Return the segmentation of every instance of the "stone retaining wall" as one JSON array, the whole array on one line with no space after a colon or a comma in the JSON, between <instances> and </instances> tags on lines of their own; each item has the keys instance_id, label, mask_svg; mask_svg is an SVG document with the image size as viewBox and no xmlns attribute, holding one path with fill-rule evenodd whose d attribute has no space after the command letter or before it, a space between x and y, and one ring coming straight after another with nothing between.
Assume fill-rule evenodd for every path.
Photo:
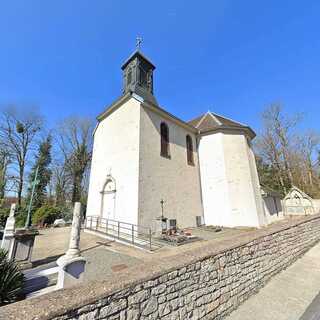
<instances>
[{"instance_id":1,"label":"stone retaining wall","mask_svg":"<svg viewBox=\"0 0 320 320\"><path fill-rule=\"evenodd\" d=\"M258 231L250 238L242 239L236 244L226 244L224 249L219 248L219 253L207 247L205 251L193 256L184 255L172 257L171 266L166 269L162 263L146 270L141 269L142 275L136 276L128 274L117 279L110 280L110 286L105 282L94 284L53 293L50 297L46 296L19 303L3 308L6 318L2 318L0 308L0 319L34 319L53 319L57 320L74 319L82 320L97 319L124 320L147 319L195 319L222 319L265 284L272 276L290 265L320 239L320 216L315 216L296 223L289 223ZM35 311L37 305L43 312ZM178 261L179 257L185 261Z\"/></svg>"}]
</instances>

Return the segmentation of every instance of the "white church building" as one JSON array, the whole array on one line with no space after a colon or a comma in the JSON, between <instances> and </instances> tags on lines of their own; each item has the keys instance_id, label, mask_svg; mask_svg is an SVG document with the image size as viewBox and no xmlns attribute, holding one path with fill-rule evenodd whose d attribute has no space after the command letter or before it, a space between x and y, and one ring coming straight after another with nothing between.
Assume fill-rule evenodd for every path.
<instances>
[{"instance_id":1,"label":"white church building","mask_svg":"<svg viewBox=\"0 0 320 320\"><path fill-rule=\"evenodd\" d=\"M239 226L259 227L265 224L265 217L254 155L250 144L255 135L254 131L249 127L211 112L206 113L190 121L184 121L171 114L158 104L153 92L153 73L156 67L139 51L135 51L122 66L123 76L123 95L97 117L98 123L94 133L94 142L87 210L87 216L101 217L148 227L154 229L161 214L179 228L194 227L200 224L234 227Z\"/></svg>"}]
</instances>

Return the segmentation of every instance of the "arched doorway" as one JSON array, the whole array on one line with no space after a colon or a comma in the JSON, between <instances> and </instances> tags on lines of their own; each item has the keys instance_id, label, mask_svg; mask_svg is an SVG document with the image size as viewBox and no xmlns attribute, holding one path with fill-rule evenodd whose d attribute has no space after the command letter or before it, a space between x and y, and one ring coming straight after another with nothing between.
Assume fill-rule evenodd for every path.
<instances>
[{"instance_id":1,"label":"arched doorway","mask_svg":"<svg viewBox=\"0 0 320 320\"><path fill-rule=\"evenodd\" d=\"M107 219L116 219L115 211L116 199L116 189L115 180L110 176L108 176L105 183L102 191L101 192L102 197L101 202L102 200L101 209L101 217Z\"/></svg>"}]
</instances>

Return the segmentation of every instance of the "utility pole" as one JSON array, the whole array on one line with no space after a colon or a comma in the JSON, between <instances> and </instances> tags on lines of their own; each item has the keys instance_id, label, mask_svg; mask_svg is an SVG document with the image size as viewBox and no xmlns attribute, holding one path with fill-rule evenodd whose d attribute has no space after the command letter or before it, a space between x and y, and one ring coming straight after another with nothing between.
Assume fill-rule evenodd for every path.
<instances>
[{"instance_id":1,"label":"utility pole","mask_svg":"<svg viewBox=\"0 0 320 320\"><path fill-rule=\"evenodd\" d=\"M37 166L34 179L32 185L32 190L30 199L28 207L27 219L26 220L25 227L26 229L30 227L31 223L31 212L32 206L35 190L36 185L39 183L38 178L39 166Z\"/></svg>"}]
</instances>

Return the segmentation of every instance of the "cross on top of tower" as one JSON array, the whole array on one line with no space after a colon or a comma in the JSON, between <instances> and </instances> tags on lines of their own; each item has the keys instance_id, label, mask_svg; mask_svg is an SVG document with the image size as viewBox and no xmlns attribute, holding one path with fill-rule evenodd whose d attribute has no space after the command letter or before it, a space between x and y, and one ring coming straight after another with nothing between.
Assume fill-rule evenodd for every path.
<instances>
[{"instance_id":1,"label":"cross on top of tower","mask_svg":"<svg viewBox=\"0 0 320 320\"><path fill-rule=\"evenodd\" d=\"M140 36L136 37L136 49L139 51L141 47L142 41L143 41L142 37L138 37Z\"/></svg>"}]
</instances>

